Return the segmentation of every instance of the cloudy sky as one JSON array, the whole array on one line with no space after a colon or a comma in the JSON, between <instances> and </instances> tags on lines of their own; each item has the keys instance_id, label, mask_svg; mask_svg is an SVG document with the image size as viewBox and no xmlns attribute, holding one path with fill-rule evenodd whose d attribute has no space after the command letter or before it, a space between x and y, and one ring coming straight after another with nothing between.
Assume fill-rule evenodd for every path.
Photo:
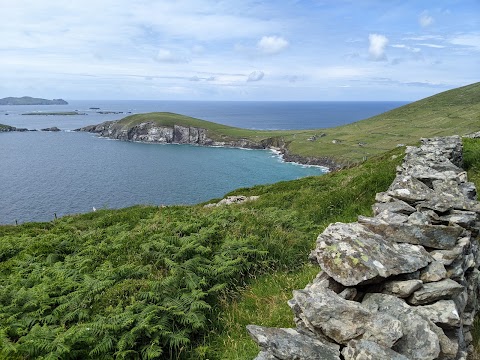
<instances>
[{"instance_id":1,"label":"cloudy sky","mask_svg":"<svg viewBox=\"0 0 480 360\"><path fill-rule=\"evenodd\" d=\"M480 81L480 0L440 0L277 0L62 0L0 0L0 97L29 95L50 98L81 99L282 100L415 100L452 88Z\"/></svg>"}]
</instances>

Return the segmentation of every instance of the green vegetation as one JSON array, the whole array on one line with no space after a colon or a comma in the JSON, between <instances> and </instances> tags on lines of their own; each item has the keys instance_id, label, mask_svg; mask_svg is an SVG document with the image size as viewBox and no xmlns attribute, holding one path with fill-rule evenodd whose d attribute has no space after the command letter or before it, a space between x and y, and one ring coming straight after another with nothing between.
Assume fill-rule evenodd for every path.
<instances>
[{"instance_id":1,"label":"green vegetation","mask_svg":"<svg viewBox=\"0 0 480 360\"><path fill-rule=\"evenodd\" d=\"M121 210L104 210L82 215L65 217L50 223L30 223L19 226L0 226L0 358L19 359L45 356L64 358L147 358L180 356L198 358L202 353L215 355L217 345L209 345L201 340L208 334L229 333L228 329L221 330L225 315L222 304L230 303L247 281L268 272L278 272L277 292L281 292L289 277L279 272L298 271L305 282L313 272L304 271L307 255L320 231L332 221L353 221L358 214L369 214L375 193L385 189L393 179L402 150L398 149L359 167L322 176L238 190L234 194L261 195L257 201L237 205L209 208L201 206L143 207L139 206ZM280 315L277 322L281 322L292 316Z\"/></svg>"},{"instance_id":2,"label":"green vegetation","mask_svg":"<svg viewBox=\"0 0 480 360\"><path fill-rule=\"evenodd\" d=\"M351 124L328 129L284 131L260 131L235 128L172 113L158 113L142 114L129 116L121 120L117 125L126 128L147 121L153 121L165 126L182 125L199 127L207 129L209 137L215 140L226 141L243 138L258 142L264 141L268 139L275 139L274 144L284 144L290 153L306 157L328 157L344 164L361 161L367 157L380 154L393 148L399 144L413 145L422 137L444 136L457 134L462 135L480 130L480 82L467 86L451 90L401 107L374 117ZM323 134L327 135L311 141L312 136Z\"/></svg>"}]
</instances>

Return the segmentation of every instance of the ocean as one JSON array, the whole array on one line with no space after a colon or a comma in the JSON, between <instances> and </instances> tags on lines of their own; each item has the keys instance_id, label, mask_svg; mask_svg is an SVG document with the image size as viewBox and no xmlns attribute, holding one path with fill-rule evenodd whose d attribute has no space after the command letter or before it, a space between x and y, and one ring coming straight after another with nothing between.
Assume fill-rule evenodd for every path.
<instances>
[{"instance_id":1,"label":"ocean","mask_svg":"<svg viewBox=\"0 0 480 360\"><path fill-rule=\"evenodd\" d=\"M177 101L69 101L69 105L51 106L0 106L0 123L30 129L40 129L57 125L63 132L22 132L0 133L0 224L10 224L31 221L50 221L56 216L88 212L95 208L119 208L139 204L165 205L178 204L192 204L222 197L226 193L237 188L288 180L325 173L325 169L283 162L277 155L269 151L202 147L186 145L167 145L124 142L99 138L92 134L72 132L76 128L109 120L120 119L131 114L155 111L175 112L232 126L254 129L304 129L332 127L360 120L405 104L405 102L211 102ZM64 116L22 115L27 112L71 111L75 110L87 115ZM99 111L116 113L100 114Z\"/></svg>"}]
</instances>

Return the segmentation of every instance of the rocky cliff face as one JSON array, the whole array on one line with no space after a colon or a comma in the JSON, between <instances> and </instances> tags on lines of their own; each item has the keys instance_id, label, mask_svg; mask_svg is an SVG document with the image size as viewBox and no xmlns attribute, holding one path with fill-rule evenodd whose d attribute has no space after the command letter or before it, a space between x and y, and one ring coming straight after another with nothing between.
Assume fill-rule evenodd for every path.
<instances>
[{"instance_id":1,"label":"rocky cliff face","mask_svg":"<svg viewBox=\"0 0 480 360\"><path fill-rule=\"evenodd\" d=\"M317 239L316 247L310 255L311 260L322 268L316 279L302 290L295 291L289 304L294 314L296 329L280 329L249 325L247 330L262 349L256 360L298 359L399 360L467 359L467 355L473 351L471 328L479 306L480 254L478 240L480 229L480 204L477 200L475 186L467 180L466 172L462 170L462 146L460 137L423 139L420 148L408 147L403 165L397 169L397 177L386 192L377 194L372 217L359 217L357 222L348 224L340 223L331 224Z\"/></svg>"},{"instance_id":2,"label":"rocky cliff face","mask_svg":"<svg viewBox=\"0 0 480 360\"><path fill-rule=\"evenodd\" d=\"M323 166L331 170L337 170L344 166L327 157L313 158L315 157L306 157L289 153L287 145L281 138L275 137L265 139L259 142L255 142L247 139L223 140L225 141L214 140L208 136L208 130L201 128L176 125L172 127L158 125L153 122L144 122L133 126L129 128L124 128L118 124L118 121L109 121L96 125L92 125L77 129L74 131L84 131L98 134L101 136L120 140L159 143L190 144L194 145L211 146L232 147L254 149L273 149L280 152L286 162L293 162L311 165Z\"/></svg>"},{"instance_id":3,"label":"rocky cliff face","mask_svg":"<svg viewBox=\"0 0 480 360\"><path fill-rule=\"evenodd\" d=\"M201 128L176 125L172 127L158 125L153 122L146 122L138 124L126 129L118 126L116 121L109 121L97 125L93 125L78 129L75 131L85 131L98 134L101 136L120 140L144 142L186 144L210 146L223 146L244 148L261 149L268 148L263 144L244 139L220 141L216 141L208 137L208 130Z\"/></svg>"}]
</instances>

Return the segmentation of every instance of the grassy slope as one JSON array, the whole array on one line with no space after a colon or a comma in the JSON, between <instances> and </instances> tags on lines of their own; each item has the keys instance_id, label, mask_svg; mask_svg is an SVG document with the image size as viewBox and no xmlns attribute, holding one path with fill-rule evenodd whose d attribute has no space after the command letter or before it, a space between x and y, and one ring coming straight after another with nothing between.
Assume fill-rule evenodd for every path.
<instances>
[{"instance_id":1,"label":"grassy slope","mask_svg":"<svg viewBox=\"0 0 480 360\"><path fill-rule=\"evenodd\" d=\"M258 141L273 137L279 137L288 144L288 148L291 153L306 156L320 157L325 156L333 158L342 163L357 162L367 157L378 154L393 148L398 144L414 144L422 137L442 136L457 134L461 135L480 130L480 83L475 83L467 86L444 92L422 100L401 107L377 116L351 124L328 129L284 131L260 131L235 128L171 113L156 113L133 115L122 120L119 125L127 127L145 121L155 121L162 125L171 126L175 124L202 127L208 129L211 137L218 140L236 138L246 138L251 140ZM328 134L315 141L307 141L310 136L322 133ZM336 144L332 143L333 139L341 140Z\"/></svg>"},{"instance_id":2,"label":"grassy slope","mask_svg":"<svg viewBox=\"0 0 480 360\"><path fill-rule=\"evenodd\" d=\"M321 176L239 190L234 193L261 195L258 201L229 207L205 208L201 206L137 207L120 210L104 210L77 216L68 216L50 223L31 223L18 226L0 226L0 358L19 358L54 354L64 359L72 355L83 358L96 358L117 352L118 357L133 355L127 351L156 355L163 349L165 358L173 356L170 352L172 347L187 357L200 358L202 354L214 357L224 341L211 339L212 344L200 341L208 333L229 333L230 329L220 330L224 315L222 304L229 303L237 288L243 286L245 279L273 271L281 272L300 271L304 282L313 274L302 270L318 233L331 221L352 221L359 214L369 214L375 193L385 189L392 180L399 160L389 155L369 161L356 168ZM292 285L298 287L302 281L291 281ZM284 285L278 285L275 291L284 290ZM277 322L282 322L287 316L282 314ZM268 299L268 286L262 291ZM236 344L226 343L233 350ZM263 323L262 318L251 322ZM400 155L402 150L396 149L395 154Z\"/></svg>"}]
</instances>

